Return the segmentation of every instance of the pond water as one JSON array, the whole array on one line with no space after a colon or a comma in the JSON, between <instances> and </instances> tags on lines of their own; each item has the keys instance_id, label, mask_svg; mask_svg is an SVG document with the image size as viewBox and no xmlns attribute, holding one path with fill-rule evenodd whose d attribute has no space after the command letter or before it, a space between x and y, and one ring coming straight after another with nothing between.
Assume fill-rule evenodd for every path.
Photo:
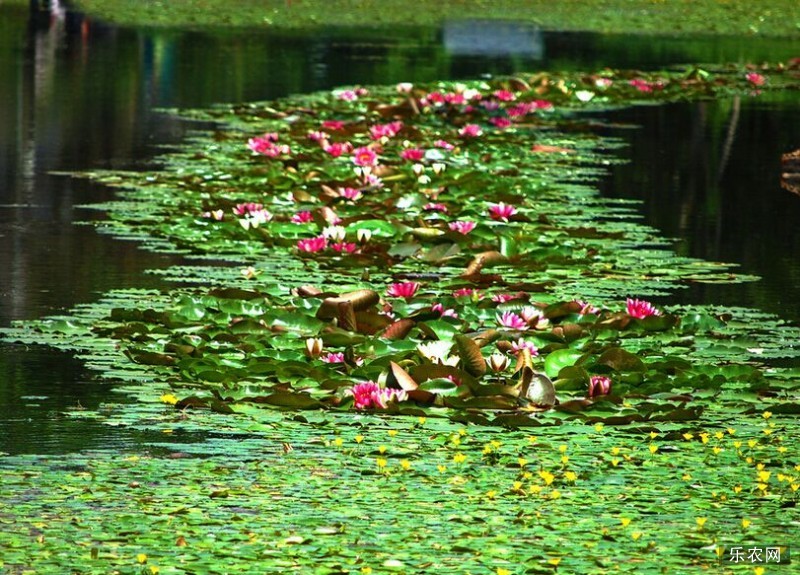
<instances>
[{"instance_id":1,"label":"pond water","mask_svg":"<svg viewBox=\"0 0 800 575\"><path fill-rule=\"evenodd\" d=\"M94 299L109 289L127 287L167 287L144 270L167 267L181 259L145 252L131 242L116 240L74 222L103 216L78 206L111 198L109 190L53 172L144 166L163 147L177 144L193 126L155 110L166 107L203 107L213 103L261 100L344 85L477 77L538 69L657 68L676 63L775 60L800 55L798 41L706 37L687 39L542 32L529 26L480 22L398 30L340 29L276 33L268 30L170 31L120 28L91 21L78 14L30 14L28 8L0 5L0 161L0 328L18 320L55 314ZM617 168L601 186L607 195L642 198L645 220L673 237L681 253L742 264L742 271L764 276L757 284L692 290L675 296L678 301L698 300L757 306L800 320L800 267L794 257L800 247L800 200L778 187L779 154L800 147L800 97L792 94L781 98L637 108L603 115L610 122L636 124L642 128L603 130L629 139L631 146L622 153L633 162ZM140 442L146 438L70 420L65 414L73 409L120 401L108 384L98 380L65 352L0 343L0 453L57 453Z\"/></svg>"}]
</instances>

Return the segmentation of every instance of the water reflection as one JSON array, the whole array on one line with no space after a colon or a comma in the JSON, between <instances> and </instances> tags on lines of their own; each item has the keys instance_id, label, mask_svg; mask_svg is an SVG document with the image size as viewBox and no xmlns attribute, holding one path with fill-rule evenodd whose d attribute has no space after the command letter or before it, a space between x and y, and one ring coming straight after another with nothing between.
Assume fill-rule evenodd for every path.
<instances>
[{"instance_id":1,"label":"water reflection","mask_svg":"<svg viewBox=\"0 0 800 575\"><path fill-rule=\"evenodd\" d=\"M140 30L113 27L62 9L60 1L32 1L30 7L0 4L0 144L0 270L0 327L16 319L41 317L89 300L115 287L161 287L145 270L173 264L174 258L146 253L130 242L113 240L72 222L100 216L80 209L79 205L111 199L108 189L51 173L86 169L135 167L150 161L160 146L178 143L192 126L153 110L159 107L201 107L215 103L261 100L345 85L466 78L552 68L564 69L612 67L657 68L674 62L785 59L800 52L799 41L726 38L644 38L603 35L546 33L529 26L496 23L494 32L481 23L447 24L444 28L337 29L285 32L270 30ZM685 237L684 249L697 255L745 263L761 274L764 261L782 262L775 237L796 239L790 228L799 216L767 194L763 183L774 181L771 171L749 172L749 189L736 187L749 160L747 141L767 151L777 144L770 134L784 132L784 121L797 123L797 106L779 116L742 101L727 161L719 161L732 110L708 104L636 111L623 118L646 124L645 130L633 133L632 157L636 164L616 171L608 193L621 194L641 189L652 222L668 233ZM107 431L57 416L69 407L98 405L108 399L107 391L64 354L5 345L0 350L0 451L68 450L82 443L95 445L110 440ZM771 227L782 234L753 244L744 241L753 234L749 221L737 220L759 212L765 235ZM798 271L785 260L794 286ZM787 216L770 225L775 212ZM42 396L47 400L25 400L25 396Z\"/></svg>"}]
</instances>

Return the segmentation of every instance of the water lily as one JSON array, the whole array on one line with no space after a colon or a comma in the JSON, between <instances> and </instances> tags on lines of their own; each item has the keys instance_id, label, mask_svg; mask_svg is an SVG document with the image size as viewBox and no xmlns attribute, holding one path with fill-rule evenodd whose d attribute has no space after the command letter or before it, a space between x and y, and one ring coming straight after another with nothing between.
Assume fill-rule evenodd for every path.
<instances>
[{"instance_id":1,"label":"water lily","mask_svg":"<svg viewBox=\"0 0 800 575\"><path fill-rule=\"evenodd\" d=\"M465 235L469 234L476 226L476 222L470 221L455 221L448 224L449 229L459 233Z\"/></svg>"},{"instance_id":2,"label":"water lily","mask_svg":"<svg viewBox=\"0 0 800 575\"><path fill-rule=\"evenodd\" d=\"M221 209L217 209L219 210L208 211L201 214L202 217L208 219L212 219L216 221L222 221L224 218L224 211Z\"/></svg>"},{"instance_id":3,"label":"water lily","mask_svg":"<svg viewBox=\"0 0 800 575\"><path fill-rule=\"evenodd\" d=\"M401 390L381 388L378 384L372 381L367 381L355 385L350 389L345 391L345 394L354 397L354 407L359 410L364 409L387 409L389 402L398 402L403 401L407 398L407 394Z\"/></svg>"},{"instance_id":4,"label":"water lily","mask_svg":"<svg viewBox=\"0 0 800 575\"><path fill-rule=\"evenodd\" d=\"M512 294L506 293L500 293L494 294L491 298L493 302L498 303L504 303L518 299L521 297L519 293Z\"/></svg>"},{"instance_id":5,"label":"water lily","mask_svg":"<svg viewBox=\"0 0 800 575\"><path fill-rule=\"evenodd\" d=\"M423 207L423 211L432 211L444 213L448 213L448 209L446 205L442 203L434 203L426 203Z\"/></svg>"},{"instance_id":6,"label":"water lily","mask_svg":"<svg viewBox=\"0 0 800 575\"><path fill-rule=\"evenodd\" d=\"M527 322L522 317L511 311L506 311L501 314L497 314L496 317L498 324L503 327L518 330L527 330L529 326Z\"/></svg>"},{"instance_id":7,"label":"water lily","mask_svg":"<svg viewBox=\"0 0 800 575\"><path fill-rule=\"evenodd\" d=\"M357 229L356 235L358 242L363 245L369 242L372 236L372 231L368 229L362 229Z\"/></svg>"},{"instance_id":8,"label":"water lily","mask_svg":"<svg viewBox=\"0 0 800 575\"><path fill-rule=\"evenodd\" d=\"M425 155L425 151L420 148L409 148L402 151L400 155L403 160L417 162L423 159Z\"/></svg>"},{"instance_id":9,"label":"water lily","mask_svg":"<svg viewBox=\"0 0 800 575\"><path fill-rule=\"evenodd\" d=\"M421 285L417 282L399 282L391 284L387 290L387 295L395 297L400 297L408 299L414 296Z\"/></svg>"},{"instance_id":10,"label":"water lily","mask_svg":"<svg viewBox=\"0 0 800 575\"><path fill-rule=\"evenodd\" d=\"M311 358L316 358L320 356L323 348L323 342L321 338L307 338L305 341L305 351L307 356Z\"/></svg>"},{"instance_id":11,"label":"water lily","mask_svg":"<svg viewBox=\"0 0 800 575\"><path fill-rule=\"evenodd\" d=\"M467 124L461 128L458 133L463 138L475 138L481 136L483 132L481 127L476 124Z\"/></svg>"},{"instance_id":12,"label":"water lily","mask_svg":"<svg viewBox=\"0 0 800 575\"><path fill-rule=\"evenodd\" d=\"M452 292L453 297L467 297L477 301L483 297L480 291L473 288L460 288Z\"/></svg>"},{"instance_id":13,"label":"water lily","mask_svg":"<svg viewBox=\"0 0 800 575\"><path fill-rule=\"evenodd\" d=\"M335 251L339 253L354 253L358 248L357 244L350 242L339 242L333 243L330 247Z\"/></svg>"},{"instance_id":14,"label":"water lily","mask_svg":"<svg viewBox=\"0 0 800 575\"><path fill-rule=\"evenodd\" d=\"M237 204L232 210L233 214L241 216L243 215L247 215L251 213L259 211L263 209L263 205L259 203L248 202Z\"/></svg>"},{"instance_id":15,"label":"water lily","mask_svg":"<svg viewBox=\"0 0 800 575\"><path fill-rule=\"evenodd\" d=\"M344 129L345 124L343 121L335 120L327 120L322 122L322 129L330 131L339 131Z\"/></svg>"},{"instance_id":16,"label":"water lily","mask_svg":"<svg viewBox=\"0 0 800 575\"><path fill-rule=\"evenodd\" d=\"M322 229L322 236L334 242L342 242L346 235L346 231L344 227L336 225L332 226L329 226Z\"/></svg>"},{"instance_id":17,"label":"water lily","mask_svg":"<svg viewBox=\"0 0 800 575\"><path fill-rule=\"evenodd\" d=\"M372 167L377 165L378 157L375 151L368 147L360 147L353 150L352 160L355 165L361 167Z\"/></svg>"},{"instance_id":18,"label":"water lily","mask_svg":"<svg viewBox=\"0 0 800 575\"><path fill-rule=\"evenodd\" d=\"M302 211L295 214L291 217L291 222L294 223L301 224L310 223L313 219L312 213L309 211Z\"/></svg>"},{"instance_id":19,"label":"water lily","mask_svg":"<svg viewBox=\"0 0 800 575\"><path fill-rule=\"evenodd\" d=\"M641 319L652 316L658 316L662 314L662 312L656 309L652 303L643 300L628 298L626 300L626 311L629 316L637 319Z\"/></svg>"},{"instance_id":20,"label":"water lily","mask_svg":"<svg viewBox=\"0 0 800 575\"><path fill-rule=\"evenodd\" d=\"M320 236L308 239L302 239L298 241L296 247L301 252L312 253L324 250L327 246L328 241L325 236Z\"/></svg>"},{"instance_id":21,"label":"water lily","mask_svg":"<svg viewBox=\"0 0 800 575\"><path fill-rule=\"evenodd\" d=\"M457 318L458 316L457 312L453 309L448 309L444 308L443 304L439 303L434 303L431 307L432 311L439 313L441 317L450 317Z\"/></svg>"},{"instance_id":22,"label":"water lily","mask_svg":"<svg viewBox=\"0 0 800 575\"><path fill-rule=\"evenodd\" d=\"M345 357L343 352L330 352L325 355L319 357L320 360L326 363L345 363Z\"/></svg>"},{"instance_id":23,"label":"water lily","mask_svg":"<svg viewBox=\"0 0 800 575\"><path fill-rule=\"evenodd\" d=\"M435 147L449 151L454 150L455 146L444 140L440 140L433 141L433 144Z\"/></svg>"},{"instance_id":24,"label":"water lily","mask_svg":"<svg viewBox=\"0 0 800 575\"><path fill-rule=\"evenodd\" d=\"M766 77L758 73L754 72L746 73L745 79L749 82L755 86L760 86L764 85L766 81Z\"/></svg>"},{"instance_id":25,"label":"water lily","mask_svg":"<svg viewBox=\"0 0 800 575\"><path fill-rule=\"evenodd\" d=\"M491 355L486 361L489 367L496 373L502 372L506 370L510 364L508 356L496 352Z\"/></svg>"},{"instance_id":26,"label":"water lily","mask_svg":"<svg viewBox=\"0 0 800 575\"><path fill-rule=\"evenodd\" d=\"M326 140L322 148L322 149L332 157L336 158L353 151L353 145L349 142L337 143L328 144Z\"/></svg>"},{"instance_id":27,"label":"water lily","mask_svg":"<svg viewBox=\"0 0 800 575\"><path fill-rule=\"evenodd\" d=\"M573 301L582 307L578 313L581 315L595 315L600 312L600 308L597 307L589 303L582 300L575 300Z\"/></svg>"},{"instance_id":28,"label":"water lily","mask_svg":"<svg viewBox=\"0 0 800 575\"><path fill-rule=\"evenodd\" d=\"M350 201L356 201L362 197L363 197L361 190L355 188L349 187L340 187L336 190L339 196Z\"/></svg>"},{"instance_id":29,"label":"water lily","mask_svg":"<svg viewBox=\"0 0 800 575\"><path fill-rule=\"evenodd\" d=\"M513 206L501 202L497 204L490 205L488 209L491 219L498 221L507 222L509 218L517 213L517 209Z\"/></svg>"},{"instance_id":30,"label":"water lily","mask_svg":"<svg viewBox=\"0 0 800 575\"><path fill-rule=\"evenodd\" d=\"M537 346L532 342L520 338L515 341L511 342L512 353L517 356L523 349L527 349L531 356L538 356L539 352Z\"/></svg>"},{"instance_id":31,"label":"water lily","mask_svg":"<svg viewBox=\"0 0 800 575\"><path fill-rule=\"evenodd\" d=\"M334 95L337 99L350 102L358 99L358 95L355 90L342 90L334 92Z\"/></svg>"},{"instance_id":32,"label":"water lily","mask_svg":"<svg viewBox=\"0 0 800 575\"><path fill-rule=\"evenodd\" d=\"M496 90L493 94L494 98L501 101L505 102L516 101L516 96L513 92L506 90Z\"/></svg>"},{"instance_id":33,"label":"water lily","mask_svg":"<svg viewBox=\"0 0 800 575\"><path fill-rule=\"evenodd\" d=\"M592 376L590 379L587 393L587 397L591 398L603 395L607 395L611 392L612 382L610 378L605 376Z\"/></svg>"},{"instance_id":34,"label":"water lily","mask_svg":"<svg viewBox=\"0 0 800 575\"><path fill-rule=\"evenodd\" d=\"M371 139L376 140L387 140L397 135L403 129L403 122L399 121L396 121L385 124L377 124L370 127L369 130Z\"/></svg>"},{"instance_id":35,"label":"water lily","mask_svg":"<svg viewBox=\"0 0 800 575\"><path fill-rule=\"evenodd\" d=\"M263 155L269 157L277 157L281 155L286 155L290 154L290 149L288 145L283 145L277 144L278 136L275 132L259 137L255 137L248 140L247 145L252 152L257 155Z\"/></svg>"},{"instance_id":36,"label":"water lily","mask_svg":"<svg viewBox=\"0 0 800 575\"><path fill-rule=\"evenodd\" d=\"M498 117L493 117L488 121L498 129L504 129L508 127L512 124L511 120L507 117L497 116Z\"/></svg>"},{"instance_id":37,"label":"water lily","mask_svg":"<svg viewBox=\"0 0 800 575\"><path fill-rule=\"evenodd\" d=\"M411 92L413 88L413 84L409 82L401 82L396 85L396 89L398 93L409 93Z\"/></svg>"}]
</instances>

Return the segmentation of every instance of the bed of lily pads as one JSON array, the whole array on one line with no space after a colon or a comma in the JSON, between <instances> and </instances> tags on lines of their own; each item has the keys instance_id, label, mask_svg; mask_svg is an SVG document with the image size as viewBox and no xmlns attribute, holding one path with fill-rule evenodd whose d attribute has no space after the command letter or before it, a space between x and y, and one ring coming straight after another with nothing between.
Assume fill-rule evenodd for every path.
<instances>
[{"instance_id":1,"label":"bed of lily pads","mask_svg":"<svg viewBox=\"0 0 800 575\"><path fill-rule=\"evenodd\" d=\"M83 174L118 188L118 201L95 207L109 213L100 229L153 249L184 253L198 262L161 273L179 286L167 293L120 289L65 316L16 326L5 337L70 349L140 402L134 407L111 404L69 414L135 429L162 430L166 440L142 453L86 453L65 458L1 458L5 501L2 570L44 572L67 564L76 573L448 572L491 573L741 572L719 563L727 545L784 546L798 519L795 509L800 470L793 430L800 407L796 363L799 329L757 310L658 303L692 282L754 281L727 265L676 256L665 239L638 221L635 204L600 198L592 184L615 162L614 150L625 143L598 136L604 108L688 99L759 95L760 91L798 88L798 62L781 65L642 73L606 70L583 74L538 74L473 82L350 88L270 102L183 113L216 126L162 157L158 171ZM175 431L208 434L199 445L169 442Z\"/></svg>"}]
</instances>

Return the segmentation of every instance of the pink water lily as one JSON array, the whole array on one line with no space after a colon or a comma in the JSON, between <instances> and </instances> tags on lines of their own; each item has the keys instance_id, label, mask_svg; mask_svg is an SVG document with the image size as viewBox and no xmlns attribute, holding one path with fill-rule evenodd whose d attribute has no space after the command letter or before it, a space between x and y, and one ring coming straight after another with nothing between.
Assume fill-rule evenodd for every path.
<instances>
[{"instance_id":1,"label":"pink water lily","mask_svg":"<svg viewBox=\"0 0 800 575\"><path fill-rule=\"evenodd\" d=\"M338 187L337 192L340 197L353 202L359 200L363 195L360 189L349 187Z\"/></svg>"},{"instance_id":2,"label":"pink water lily","mask_svg":"<svg viewBox=\"0 0 800 575\"><path fill-rule=\"evenodd\" d=\"M344 121L334 120L327 120L323 121L321 125L324 130L332 131L336 131L343 130L345 125Z\"/></svg>"},{"instance_id":3,"label":"pink water lily","mask_svg":"<svg viewBox=\"0 0 800 575\"><path fill-rule=\"evenodd\" d=\"M353 150L352 160L355 165L361 167L371 167L377 165L378 157L375 151L368 147L360 147Z\"/></svg>"},{"instance_id":4,"label":"pink water lily","mask_svg":"<svg viewBox=\"0 0 800 575\"><path fill-rule=\"evenodd\" d=\"M443 304L439 303L434 303L431 307L432 311L439 313L441 317L449 317L458 318L457 312L453 309L448 309L444 308Z\"/></svg>"},{"instance_id":5,"label":"pink water lily","mask_svg":"<svg viewBox=\"0 0 800 575\"><path fill-rule=\"evenodd\" d=\"M453 150L455 147L454 145L444 140L439 140L432 142L435 147L449 151Z\"/></svg>"},{"instance_id":6,"label":"pink water lily","mask_svg":"<svg viewBox=\"0 0 800 575\"><path fill-rule=\"evenodd\" d=\"M476 222L468 221L456 221L448 223L448 226L450 230L466 235L470 233L476 226Z\"/></svg>"},{"instance_id":7,"label":"pink water lily","mask_svg":"<svg viewBox=\"0 0 800 575\"><path fill-rule=\"evenodd\" d=\"M414 296L420 287L419 282L399 282L391 284L387 290L387 295L395 297L400 297L408 299Z\"/></svg>"},{"instance_id":8,"label":"pink water lily","mask_svg":"<svg viewBox=\"0 0 800 575\"><path fill-rule=\"evenodd\" d=\"M573 300L582 307L578 313L581 315L594 315L598 314L601 310L597 307L593 305L582 300Z\"/></svg>"},{"instance_id":9,"label":"pink water lily","mask_svg":"<svg viewBox=\"0 0 800 575\"><path fill-rule=\"evenodd\" d=\"M506 311L501 314L497 314L496 317L498 324L503 327L518 330L528 330L528 324L522 317L511 311Z\"/></svg>"},{"instance_id":10,"label":"pink water lily","mask_svg":"<svg viewBox=\"0 0 800 575\"><path fill-rule=\"evenodd\" d=\"M335 158L349 153L353 151L353 147L351 143L347 142L342 143L338 142L329 144L328 144L326 140L322 148L328 154Z\"/></svg>"},{"instance_id":11,"label":"pink water lily","mask_svg":"<svg viewBox=\"0 0 800 575\"><path fill-rule=\"evenodd\" d=\"M590 378L587 395L590 399L598 396L607 395L611 393L612 382L610 378L605 376L593 376Z\"/></svg>"},{"instance_id":12,"label":"pink water lily","mask_svg":"<svg viewBox=\"0 0 800 575\"><path fill-rule=\"evenodd\" d=\"M368 409L387 409L389 402L400 402L407 399L407 394L401 390L381 388L378 384L372 381L367 381L355 385L350 389L346 390L345 394L354 397L354 407L359 410Z\"/></svg>"},{"instance_id":13,"label":"pink water lily","mask_svg":"<svg viewBox=\"0 0 800 575\"><path fill-rule=\"evenodd\" d=\"M254 154L258 154L273 158L283 155L290 155L290 149L288 145L281 145L276 143L278 139L278 135L274 133L270 133L260 137L255 137L248 140L247 146Z\"/></svg>"},{"instance_id":14,"label":"pink water lily","mask_svg":"<svg viewBox=\"0 0 800 575\"><path fill-rule=\"evenodd\" d=\"M302 211L295 214L290 218L292 223L302 224L309 223L313 221L313 214L309 211Z\"/></svg>"},{"instance_id":15,"label":"pink water lily","mask_svg":"<svg viewBox=\"0 0 800 575\"><path fill-rule=\"evenodd\" d=\"M460 288L452 292L453 297L467 297L472 299L476 301L481 299L484 297L480 291L473 288Z\"/></svg>"},{"instance_id":16,"label":"pink water lily","mask_svg":"<svg viewBox=\"0 0 800 575\"><path fill-rule=\"evenodd\" d=\"M659 316L663 313L655 308L653 304L644 300L628 298L626 300L626 311L629 316L637 319L641 319L652 316Z\"/></svg>"},{"instance_id":17,"label":"pink water lily","mask_svg":"<svg viewBox=\"0 0 800 575\"><path fill-rule=\"evenodd\" d=\"M369 130L371 139L375 140L379 140L392 138L398 134L403 127L403 121L395 121L385 124L377 124L370 127Z\"/></svg>"},{"instance_id":18,"label":"pink water lily","mask_svg":"<svg viewBox=\"0 0 800 575\"><path fill-rule=\"evenodd\" d=\"M207 211L201 214L202 217L208 219L212 219L216 221L222 221L224 218L224 212L221 208L217 210Z\"/></svg>"},{"instance_id":19,"label":"pink water lily","mask_svg":"<svg viewBox=\"0 0 800 575\"><path fill-rule=\"evenodd\" d=\"M348 253L346 254L354 253L358 248L357 244L350 242L339 242L333 243L330 247L335 251L339 253Z\"/></svg>"},{"instance_id":20,"label":"pink water lily","mask_svg":"<svg viewBox=\"0 0 800 575\"><path fill-rule=\"evenodd\" d=\"M520 338L519 339L511 343L512 353L517 356L523 349L527 349L531 356L538 356L539 352L537 346L531 342Z\"/></svg>"},{"instance_id":21,"label":"pink water lily","mask_svg":"<svg viewBox=\"0 0 800 575\"><path fill-rule=\"evenodd\" d=\"M501 202L497 204L490 205L488 209L491 219L499 221L507 222L509 218L517 213L516 207Z\"/></svg>"},{"instance_id":22,"label":"pink water lily","mask_svg":"<svg viewBox=\"0 0 800 575\"><path fill-rule=\"evenodd\" d=\"M461 128L458 133L463 138L475 138L481 136L483 132L481 127L476 124L467 124Z\"/></svg>"},{"instance_id":23,"label":"pink water lily","mask_svg":"<svg viewBox=\"0 0 800 575\"><path fill-rule=\"evenodd\" d=\"M326 363L344 363L345 361L344 352L330 352L325 355L319 357L320 360Z\"/></svg>"},{"instance_id":24,"label":"pink water lily","mask_svg":"<svg viewBox=\"0 0 800 575\"><path fill-rule=\"evenodd\" d=\"M497 90L492 94L496 99L501 101L508 102L516 100L516 96L513 92L506 90Z\"/></svg>"},{"instance_id":25,"label":"pink water lily","mask_svg":"<svg viewBox=\"0 0 800 575\"><path fill-rule=\"evenodd\" d=\"M448 213L448 209L446 205L442 203L426 203L423 207L423 211L432 211L444 213Z\"/></svg>"},{"instance_id":26,"label":"pink water lily","mask_svg":"<svg viewBox=\"0 0 800 575\"><path fill-rule=\"evenodd\" d=\"M403 160L416 162L424 159L425 155L425 150L418 148L409 148L402 151L400 155Z\"/></svg>"},{"instance_id":27,"label":"pink water lily","mask_svg":"<svg viewBox=\"0 0 800 575\"><path fill-rule=\"evenodd\" d=\"M324 236L319 236L314 238L298 240L296 247L300 252L311 253L319 252L325 249L328 244L328 239Z\"/></svg>"},{"instance_id":28,"label":"pink water lily","mask_svg":"<svg viewBox=\"0 0 800 575\"><path fill-rule=\"evenodd\" d=\"M493 302L500 303L504 303L521 298L521 294L519 293L512 294L508 293L500 293L494 294L491 298Z\"/></svg>"},{"instance_id":29,"label":"pink water lily","mask_svg":"<svg viewBox=\"0 0 800 575\"><path fill-rule=\"evenodd\" d=\"M746 73L745 79L749 82L755 86L763 86L766 82L766 77L758 73L754 72Z\"/></svg>"},{"instance_id":30,"label":"pink water lily","mask_svg":"<svg viewBox=\"0 0 800 575\"><path fill-rule=\"evenodd\" d=\"M497 116L499 117L493 117L488 121L498 129L504 129L509 127L512 123L509 118L505 117Z\"/></svg>"},{"instance_id":31,"label":"pink water lily","mask_svg":"<svg viewBox=\"0 0 800 575\"><path fill-rule=\"evenodd\" d=\"M249 202L237 204L232 210L233 214L241 216L262 210L263 209L263 205L259 203Z\"/></svg>"},{"instance_id":32,"label":"pink water lily","mask_svg":"<svg viewBox=\"0 0 800 575\"><path fill-rule=\"evenodd\" d=\"M358 99L358 95L355 90L343 90L337 92L334 94L337 99L350 102L350 101L354 101Z\"/></svg>"}]
</instances>

